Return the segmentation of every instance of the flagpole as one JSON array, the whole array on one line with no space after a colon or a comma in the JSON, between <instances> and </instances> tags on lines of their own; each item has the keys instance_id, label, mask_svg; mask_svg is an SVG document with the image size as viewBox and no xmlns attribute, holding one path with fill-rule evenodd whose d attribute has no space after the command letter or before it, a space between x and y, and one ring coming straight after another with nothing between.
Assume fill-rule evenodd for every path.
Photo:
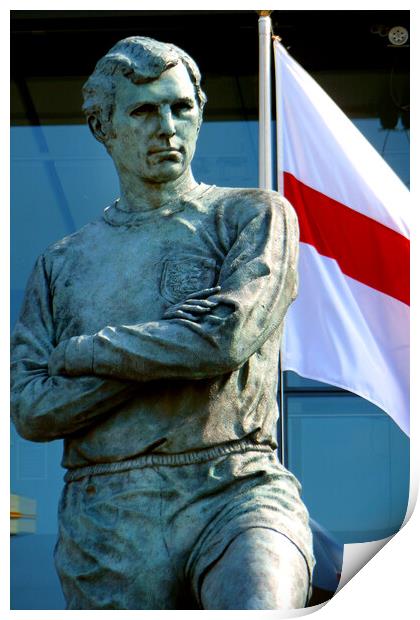
<instances>
[{"instance_id":1,"label":"flagpole","mask_svg":"<svg viewBox=\"0 0 420 620\"><path fill-rule=\"evenodd\" d=\"M258 25L259 37L259 187L263 189L273 189L272 174L272 154L271 131L271 20L270 15L272 11L258 11L259 17Z\"/></svg>"},{"instance_id":2,"label":"flagpole","mask_svg":"<svg viewBox=\"0 0 420 620\"><path fill-rule=\"evenodd\" d=\"M276 82L276 152L277 160L276 164L277 168L277 191L284 196L284 184L283 143L283 117L281 105L281 90L282 86L280 81L281 77L278 54L276 52L274 55ZM282 359L282 353L280 350L279 363L279 401L280 416L279 420L281 441L280 448L280 459L283 465L287 466L286 441L286 419L284 407L284 379ZM272 38L280 44L280 37L276 36ZM274 48L276 47L276 43L274 43Z\"/></svg>"},{"instance_id":3,"label":"flagpole","mask_svg":"<svg viewBox=\"0 0 420 620\"><path fill-rule=\"evenodd\" d=\"M258 27L259 35L259 187L263 189L273 189L272 167L271 100L271 56L272 36L271 11L258 11L259 17ZM285 433L283 387L283 375L280 355L279 362L279 415L280 437L279 455L281 463L285 465Z\"/></svg>"},{"instance_id":4,"label":"flagpole","mask_svg":"<svg viewBox=\"0 0 420 620\"><path fill-rule=\"evenodd\" d=\"M281 69L280 64L280 55L276 50L281 49L280 44L281 38L278 36L274 36L274 56L276 81L276 138L277 170L277 191L284 196L284 175L283 152L283 126L282 97Z\"/></svg>"}]
</instances>

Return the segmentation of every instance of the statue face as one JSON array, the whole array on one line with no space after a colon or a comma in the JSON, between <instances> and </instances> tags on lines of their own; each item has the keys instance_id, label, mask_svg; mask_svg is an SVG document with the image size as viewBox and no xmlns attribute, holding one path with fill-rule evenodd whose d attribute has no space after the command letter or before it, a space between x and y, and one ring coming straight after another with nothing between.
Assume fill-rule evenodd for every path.
<instances>
[{"instance_id":1,"label":"statue face","mask_svg":"<svg viewBox=\"0 0 420 620\"><path fill-rule=\"evenodd\" d=\"M158 79L146 84L137 85L122 76L116 90L115 108L112 121L115 136L109 139L107 146L118 170L128 172L150 182L162 183L178 179L189 167L194 153L200 122L200 113L193 84L184 65L181 63L161 74Z\"/></svg>"}]
</instances>

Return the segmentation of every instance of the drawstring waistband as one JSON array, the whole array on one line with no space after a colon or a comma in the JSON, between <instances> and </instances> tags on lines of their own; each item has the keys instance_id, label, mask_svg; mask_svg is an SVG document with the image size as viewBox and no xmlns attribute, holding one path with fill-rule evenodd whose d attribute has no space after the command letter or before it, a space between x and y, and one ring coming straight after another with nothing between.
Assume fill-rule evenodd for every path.
<instances>
[{"instance_id":1,"label":"drawstring waistband","mask_svg":"<svg viewBox=\"0 0 420 620\"><path fill-rule=\"evenodd\" d=\"M125 471L132 469L140 469L149 466L163 465L164 466L179 466L205 462L216 457L232 453L239 453L251 450L261 452L273 452L272 448L266 445L257 444L247 439L243 439L205 449L192 452L173 454L157 454L153 453L122 461L107 463L101 463L70 469L67 472L64 477L64 482L71 482L87 476L114 473Z\"/></svg>"}]
</instances>

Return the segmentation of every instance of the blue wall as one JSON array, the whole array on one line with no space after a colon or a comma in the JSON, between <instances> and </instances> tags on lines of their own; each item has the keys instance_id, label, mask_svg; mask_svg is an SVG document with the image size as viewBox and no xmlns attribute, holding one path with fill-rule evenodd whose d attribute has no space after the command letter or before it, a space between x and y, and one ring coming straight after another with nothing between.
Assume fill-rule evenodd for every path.
<instances>
[{"instance_id":1,"label":"blue wall","mask_svg":"<svg viewBox=\"0 0 420 620\"><path fill-rule=\"evenodd\" d=\"M409 478L409 442L392 421L380 410L359 398L289 375L286 387L288 465L303 483L303 495L313 517L335 534L341 542L360 542L382 538L399 529L406 510ZM111 162L102 146L93 139L85 126L13 127L11 134L12 156L11 192L12 196L11 229L12 264L11 319L13 325L18 313L26 281L36 257L50 243L68 234L99 215L104 207L118 195L117 179ZM35 498L38 506L37 534L13 537L11 548L12 570L12 609L61 609L64 603L52 565L52 551L57 528L56 511L64 471L60 468L61 442L34 444L21 439L11 428L11 488L13 493ZM203 123L194 164L196 180L220 185L250 187L258 186L257 122L229 122ZM357 125L408 185L408 145L406 132L401 129L383 132L377 119L360 119Z\"/></svg>"}]
</instances>

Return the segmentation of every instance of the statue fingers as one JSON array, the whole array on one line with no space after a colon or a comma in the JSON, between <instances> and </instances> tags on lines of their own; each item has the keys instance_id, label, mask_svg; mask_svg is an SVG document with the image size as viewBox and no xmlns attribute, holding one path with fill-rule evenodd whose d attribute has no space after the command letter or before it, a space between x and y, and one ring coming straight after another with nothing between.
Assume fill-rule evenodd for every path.
<instances>
[{"instance_id":1,"label":"statue fingers","mask_svg":"<svg viewBox=\"0 0 420 620\"><path fill-rule=\"evenodd\" d=\"M200 308L203 310L210 310L218 305L218 302L208 301L210 300L204 299L187 299L184 303L183 305L187 305L191 307L193 309Z\"/></svg>"},{"instance_id":2,"label":"statue fingers","mask_svg":"<svg viewBox=\"0 0 420 620\"><path fill-rule=\"evenodd\" d=\"M165 313L163 318L167 319L178 318L182 318L190 320L195 321L199 318L198 317L194 315L179 308L172 308L168 310Z\"/></svg>"},{"instance_id":3,"label":"statue fingers","mask_svg":"<svg viewBox=\"0 0 420 620\"><path fill-rule=\"evenodd\" d=\"M196 292L189 295L189 299L201 299L206 298L219 292L220 292L221 288L220 286L214 286L216 287L207 288Z\"/></svg>"}]
</instances>

